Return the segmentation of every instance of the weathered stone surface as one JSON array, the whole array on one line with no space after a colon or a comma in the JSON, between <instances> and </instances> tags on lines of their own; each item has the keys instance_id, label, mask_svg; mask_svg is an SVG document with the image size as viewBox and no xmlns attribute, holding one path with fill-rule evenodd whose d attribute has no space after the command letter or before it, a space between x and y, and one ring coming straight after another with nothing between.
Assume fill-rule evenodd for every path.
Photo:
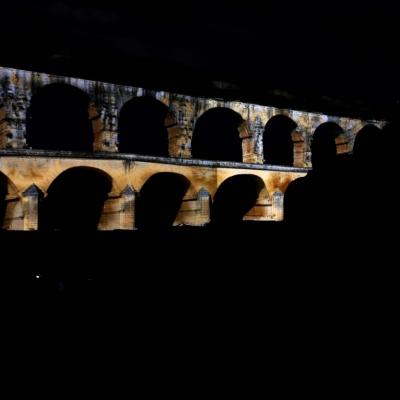
<instances>
[{"instance_id":1,"label":"weathered stone surface","mask_svg":"<svg viewBox=\"0 0 400 400\"><path fill-rule=\"evenodd\" d=\"M132 98L138 96L152 96L169 107L169 112L164 124L168 130L169 142L169 154L173 157L190 158L192 134L197 120L204 112L215 107L225 107L230 108L240 114L244 121L240 129L240 136L243 140L243 162L262 163L262 135L265 125L270 118L279 114L287 115L295 121L298 126L297 130L304 141L295 141L295 166L311 166L310 147L310 140L315 129L318 125L329 120L337 122L344 130L347 144L338 142L338 153L351 151L356 133L368 122L382 127L383 121L363 121L355 119L334 117L321 114L250 104L237 101L226 101L203 98L197 98L185 95L112 84L75 78L63 77L47 74L0 67L0 148L25 148L25 115L32 96L42 87L52 83L61 82L78 87L90 96L89 116L91 120L95 139L93 145L94 151L107 152L118 152L118 115L123 105Z\"/></svg>"},{"instance_id":2,"label":"weathered stone surface","mask_svg":"<svg viewBox=\"0 0 400 400\"><path fill-rule=\"evenodd\" d=\"M9 180L12 191L10 195L14 203L7 210L8 215L4 224L6 229L37 229L37 203L40 199L41 193L46 193L51 184L60 174L69 169L78 167L96 170L110 179L112 187L104 206L98 229L102 230L123 229L135 229L135 207L136 191L139 192L148 179L155 174L164 172L173 173L183 177L190 182L189 188L176 218L175 224L196 225L203 225L209 222L210 214L210 204L220 184L226 179L234 175L249 174L259 177L264 182L265 188L261 193L254 210L247 215L245 219L264 220L275 220L276 216L270 212L271 204L269 193L274 193L279 189L283 194L289 182L305 174L307 170L296 168L228 162L216 162L143 156L134 156L118 154L75 154L68 152L56 152L21 150L0 150L0 170ZM22 212L23 226L9 222L21 219L21 209L17 205L20 197L24 202ZM125 167L129 161L130 168ZM160 198L160 206L164 199Z\"/></svg>"},{"instance_id":3,"label":"weathered stone surface","mask_svg":"<svg viewBox=\"0 0 400 400\"><path fill-rule=\"evenodd\" d=\"M26 190L21 193L22 198L23 210L23 230L38 230L38 224L39 212L38 210L40 198L42 194L41 190L34 184L33 184L26 189Z\"/></svg>"},{"instance_id":4,"label":"weathered stone surface","mask_svg":"<svg viewBox=\"0 0 400 400\"><path fill-rule=\"evenodd\" d=\"M222 182L235 175L248 174L260 177L264 185L254 207L244 216L245 220L278 221L283 219L283 199L286 188L291 181L305 174L311 163L310 143L315 130L322 122L333 121L341 126L343 133L336 138L337 154L351 152L357 132L368 122L383 127L384 121L365 121L245 103L193 97L185 95L92 81L0 67L0 171L9 179L2 228L9 230L37 230L39 204L53 181L63 172L71 168L91 168L107 176L112 183L112 188L105 201L98 226L98 230L135 229L137 195L147 180L155 174L166 172L179 175L190 181L190 186L183 199L174 224L194 225L201 226L210 222L210 209L214 196ZM90 101L88 112L94 134L93 153L75 153L67 151L43 151L31 149L25 139L26 115L32 97L40 88L53 83L63 83L77 87L89 95ZM170 158L118 153L118 119L122 108L131 98L149 95L169 107L163 124L168 132ZM242 163L191 159L192 134L198 118L214 107L229 108L239 114L243 120L238 129L242 147ZM263 165L263 136L264 128L269 119L278 114L288 115L298 126L292 137L294 148L294 167ZM164 203L161 197L158 204Z\"/></svg>"}]
</instances>

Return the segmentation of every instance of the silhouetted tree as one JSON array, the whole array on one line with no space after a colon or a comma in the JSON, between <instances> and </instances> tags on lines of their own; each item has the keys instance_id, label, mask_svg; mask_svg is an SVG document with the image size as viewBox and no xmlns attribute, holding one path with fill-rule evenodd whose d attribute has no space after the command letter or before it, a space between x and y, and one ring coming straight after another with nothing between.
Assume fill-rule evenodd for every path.
<instances>
[{"instance_id":1,"label":"silhouetted tree","mask_svg":"<svg viewBox=\"0 0 400 400\"><path fill-rule=\"evenodd\" d=\"M381 172L381 165L380 161L382 132L379 128L373 125L366 125L357 133L354 144L352 159L352 166L353 170L348 174L348 179L352 179L349 183L349 193L353 196L349 208L353 214L355 224L366 226L374 224L372 223L381 217L374 212L375 207L373 205L375 201L372 191L376 181L380 179Z\"/></svg>"},{"instance_id":2,"label":"silhouetted tree","mask_svg":"<svg viewBox=\"0 0 400 400\"><path fill-rule=\"evenodd\" d=\"M341 198L343 194L339 187L335 138L342 132L341 127L332 122L327 122L320 125L315 131L312 140L311 148L312 154L312 163L313 169L307 173L306 177L299 178L290 183L285 193L284 202L284 217L285 221L305 226L309 224L324 226L328 226L338 223L342 217L343 208L342 202L347 200Z\"/></svg>"}]
</instances>

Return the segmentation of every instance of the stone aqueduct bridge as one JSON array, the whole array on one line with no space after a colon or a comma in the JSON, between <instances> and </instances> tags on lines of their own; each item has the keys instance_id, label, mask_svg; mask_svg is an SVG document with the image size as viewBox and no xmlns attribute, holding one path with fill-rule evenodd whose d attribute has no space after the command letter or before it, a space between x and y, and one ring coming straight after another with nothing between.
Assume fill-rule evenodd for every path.
<instances>
[{"instance_id":1,"label":"stone aqueduct bridge","mask_svg":"<svg viewBox=\"0 0 400 400\"><path fill-rule=\"evenodd\" d=\"M137 196L149 178L158 174L172 173L188 181L188 187L175 220L174 224L203 225L210 221L210 206L219 187L229 178L240 175L257 179L262 186L258 199L251 210L246 214L245 219L252 220L281 220L283 216L283 194L289 182L304 174L305 170L301 168L284 167L228 162L215 162L200 160L127 155L102 153L92 154L74 154L66 152L58 152L19 150L0 150L0 171L7 180L6 210L3 225L6 230L36 230L38 226L38 207L41 199L46 196L48 189L54 180L64 172L73 169L90 169L107 177L111 183L111 189L105 202L98 227L99 230L109 230L118 229L131 230L135 228L135 205ZM158 203L162 208L163 198L159 198Z\"/></svg>"},{"instance_id":2,"label":"stone aqueduct bridge","mask_svg":"<svg viewBox=\"0 0 400 400\"><path fill-rule=\"evenodd\" d=\"M0 67L0 176L6 188L2 201L3 227L8 230L34 230L38 228L39 204L47 195L49 188L56 178L67 171L78 168L94 171L106 177L111 186L102 208L98 230L135 229L135 208L136 200L146 182L153 176L167 173L182 177L188 184L174 224L203 225L210 221L210 207L218 190L225 181L233 176L244 175L256 179L261 186L258 199L244 219L263 220L281 220L283 216L283 195L289 182L305 173L310 164L310 139L316 127L323 122L332 121L337 123L344 131L337 139L338 154L351 151L356 134L367 122L382 125L377 121L366 121L244 103L237 101L223 101L131 87ZM44 88L55 83L74 86L90 97L88 113L94 137L93 152L78 153L74 152L32 149L26 138L26 115L34 97ZM152 97L169 108L163 126L167 130L169 157L154 157L118 153L118 121L122 107L134 97ZM238 130L242 146L242 162L228 162L197 160L191 159L191 143L193 130L199 117L215 107L229 108L241 116L241 122ZM298 126L292 136L294 147L294 167L283 167L264 164L262 145L262 134L266 123L273 117L280 114L290 117Z\"/></svg>"}]
</instances>

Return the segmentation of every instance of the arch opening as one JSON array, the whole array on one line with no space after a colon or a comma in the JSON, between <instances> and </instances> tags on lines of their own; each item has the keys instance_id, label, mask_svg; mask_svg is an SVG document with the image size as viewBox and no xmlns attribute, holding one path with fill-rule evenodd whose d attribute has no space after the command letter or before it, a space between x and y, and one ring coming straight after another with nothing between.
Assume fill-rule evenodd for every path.
<instances>
[{"instance_id":1,"label":"arch opening","mask_svg":"<svg viewBox=\"0 0 400 400\"><path fill-rule=\"evenodd\" d=\"M162 229L172 226L176 218L182 203L182 201L190 185L189 179L179 174L164 172L166 173L158 173L150 177L145 183L141 189L138 198L136 206L136 226L140 229Z\"/></svg>"},{"instance_id":2,"label":"arch opening","mask_svg":"<svg viewBox=\"0 0 400 400\"><path fill-rule=\"evenodd\" d=\"M228 108L216 107L207 111L198 118L194 128L192 140L192 157L200 159L241 162L243 158L242 153L242 141L240 137L239 127L243 123L243 119L240 114Z\"/></svg>"},{"instance_id":3,"label":"arch opening","mask_svg":"<svg viewBox=\"0 0 400 400\"><path fill-rule=\"evenodd\" d=\"M298 162L298 158L303 156L294 154L299 152L299 148L302 144L295 133L297 125L292 119L284 115L276 115L270 119L265 126L263 134L263 147L264 163L275 165L293 166L295 161Z\"/></svg>"},{"instance_id":4,"label":"arch opening","mask_svg":"<svg viewBox=\"0 0 400 400\"><path fill-rule=\"evenodd\" d=\"M26 134L28 147L36 149L92 152L94 137L91 123L88 112L90 96L78 88L64 83L55 83L47 85L40 89L33 96L31 100L31 104L27 111Z\"/></svg>"},{"instance_id":5,"label":"arch opening","mask_svg":"<svg viewBox=\"0 0 400 400\"><path fill-rule=\"evenodd\" d=\"M84 167L75 167L67 170L61 173L51 184L47 192L47 196L42 202L39 209L39 229L49 231L93 231L97 230L104 204L112 187L112 182L110 177L100 170Z\"/></svg>"},{"instance_id":6,"label":"arch opening","mask_svg":"<svg viewBox=\"0 0 400 400\"><path fill-rule=\"evenodd\" d=\"M165 122L168 112L168 107L163 103L152 97L143 96L134 98L125 103L120 112L118 130L119 151L123 153L130 153L163 157L168 157L169 153L168 148L169 144L168 139L168 131Z\"/></svg>"},{"instance_id":7,"label":"arch opening","mask_svg":"<svg viewBox=\"0 0 400 400\"><path fill-rule=\"evenodd\" d=\"M342 128L337 123L330 121L321 124L316 128L312 137L311 148L311 156L312 166L314 170L321 170L333 169L337 167L337 159L338 151L337 140L344 134Z\"/></svg>"},{"instance_id":8,"label":"arch opening","mask_svg":"<svg viewBox=\"0 0 400 400\"><path fill-rule=\"evenodd\" d=\"M223 226L241 223L244 217L256 204L261 192L266 186L260 177L249 174L244 174L242 175L236 175L226 179L218 188L213 200L211 210L211 223L215 225L219 225Z\"/></svg>"}]
</instances>

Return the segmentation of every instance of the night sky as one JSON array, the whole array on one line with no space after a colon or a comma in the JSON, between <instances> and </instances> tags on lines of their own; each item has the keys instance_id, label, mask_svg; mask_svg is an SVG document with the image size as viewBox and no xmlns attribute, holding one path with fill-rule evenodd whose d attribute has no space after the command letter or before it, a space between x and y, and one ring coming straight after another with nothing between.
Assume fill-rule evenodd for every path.
<instances>
[{"instance_id":1,"label":"night sky","mask_svg":"<svg viewBox=\"0 0 400 400\"><path fill-rule=\"evenodd\" d=\"M247 2L239 5L208 2L179 4L168 2L161 4L151 2L146 5L120 1L102 2L45 1L25 2L19 1L3 7L0 28L3 37L1 64L42 71L201 95L243 100L258 103L369 118L392 117L398 102L399 79L398 75L396 13L387 2L363 1L356 5L345 1L325 2L264 2L263 6Z\"/></svg>"}]
</instances>

